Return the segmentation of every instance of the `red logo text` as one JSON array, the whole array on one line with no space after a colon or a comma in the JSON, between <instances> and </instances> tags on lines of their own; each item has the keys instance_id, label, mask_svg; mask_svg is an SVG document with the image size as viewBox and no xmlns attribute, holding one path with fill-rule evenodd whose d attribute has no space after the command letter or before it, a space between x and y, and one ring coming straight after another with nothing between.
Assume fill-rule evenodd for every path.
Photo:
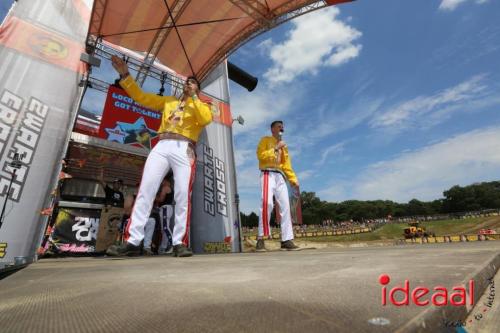
<instances>
[{"instance_id":1,"label":"red logo text","mask_svg":"<svg viewBox=\"0 0 500 333\"><path fill-rule=\"evenodd\" d=\"M417 286L411 289L409 280L406 279L403 286L399 285L394 287L389 290L387 286L390 281L390 276L386 274L382 274L379 278L379 283L383 286L381 291L382 303L383 307L387 305L387 300L395 306L407 306L412 303L418 306L426 306L431 303L435 306L445 306L449 304L455 306L474 305L474 282L471 278L468 283L468 289L464 286L455 286L449 290L443 286L435 286L434 288L430 289L424 286Z\"/></svg>"}]
</instances>

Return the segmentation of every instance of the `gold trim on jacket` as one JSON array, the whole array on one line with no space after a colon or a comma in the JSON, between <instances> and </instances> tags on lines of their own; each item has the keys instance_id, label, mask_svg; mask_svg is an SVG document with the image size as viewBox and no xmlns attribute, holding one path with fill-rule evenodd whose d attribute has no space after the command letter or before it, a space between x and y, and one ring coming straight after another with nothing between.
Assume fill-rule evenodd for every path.
<instances>
[{"instance_id":1,"label":"gold trim on jacket","mask_svg":"<svg viewBox=\"0 0 500 333\"><path fill-rule=\"evenodd\" d=\"M275 169L280 171L284 173L289 182L293 185L297 185L298 183L297 178L292 168L291 163L291 159L287 147L282 148L277 154L274 149L279 141L275 137L271 136L266 136L260 139L257 149L257 157L259 161L259 170L270 169Z\"/></svg>"},{"instance_id":2,"label":"gold trim on jacket","mask_svg":"<svg viewBox=\"0 0 500 333\"><path fill-rule=\"evenodd\" d=\"M211 109L208 105L197 98L194 99L189 97L182 106L180 100L172 96L161 96L151 93L146 93L141 89L130 75L120 81L120 85L135 102L151 109L163 112L160 127L158 130L159 133L168 132L177 133L196 142L204 126L208 125L212 120L212 114ZM171 121L175 117L175 122Z\"/></svg>"}]
</instances>

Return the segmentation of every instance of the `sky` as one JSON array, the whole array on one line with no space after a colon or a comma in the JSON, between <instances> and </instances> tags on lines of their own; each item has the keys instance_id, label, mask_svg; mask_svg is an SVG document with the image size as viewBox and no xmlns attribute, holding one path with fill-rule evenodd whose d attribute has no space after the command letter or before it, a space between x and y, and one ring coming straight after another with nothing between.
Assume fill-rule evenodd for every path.
<instances>
[{"instance_id":1,"label":"sky","mask_svg":"<svg viewBox=\"0 0 500 333\"><path fill-rule=\"evenodd\" d=\"M285 124L284 140L288 143L294 169L303 191L314 192L323 200L338 202L352 199L406 202L414 198L425 201L441 198L443 191L455 185L465 186L477 182L500 180L500 19L500 1L488 0L376 0L358 0L306 14L261 35L243 46L230 56L228 60L260 79L253 93L231 82L231 109L234 117L241 115L246 120L243 126L234 123L235 151L240 208L245 213L258 212L260 197L259 170L255 151L260 137L270 134L269 125L274 120L283 120ZM98 110L106 98L102 92L90 90L85 107ZM0 21L12 2L0 0ZM145 86L157 89L159 84L147 82ZM109 63L97 71L110 72Z\"/></svg>"},{"instance_id":2,"label":"sky","mask_svg":"<svg viewBox=\"0 0 500 333\"><path fill-rule=\"evenodd\" d=\"M477 182L500 180L500 19L500 2L491 0L442 0L420 1L380 0L374 1L359 0L309 13L256 38L231 55L229 60L260 79L256 90L249 92L235 84L231 84L231 108L234 116L241 115L245 118L244 126L234 125L238 185L243 213L258 212L260 197L258 162L255 153L259 137L270 134L269 125L276 118L285 122L284 140L288 143L293 165L303 191L314 192L323 200L338 202L352 199L406 202L414 198L425 201L443 197L443 191L455 185L465 186Z\"/></svg>"}]
</instances>

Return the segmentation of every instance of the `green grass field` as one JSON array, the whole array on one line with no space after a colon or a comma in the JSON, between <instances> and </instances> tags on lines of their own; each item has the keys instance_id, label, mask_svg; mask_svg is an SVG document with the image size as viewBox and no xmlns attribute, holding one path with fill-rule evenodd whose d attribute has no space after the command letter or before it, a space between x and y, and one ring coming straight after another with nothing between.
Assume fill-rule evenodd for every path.
<instances>
[{"instance_id":1,"label":"green grass field","mask_svg":"<svg viewBox=\"0 0 500 333\"><path fill-rule=\"evenodd\" d=\"M429 231L434 232L438 236L464 234L477 234L480 229L490 228L500 232L500 216L489 217L473 218L458 220L447 220L427 222L420 223ZM357 242L382 240L391 240L403 238L403 230L409 225L402 223L396 224L388 224L372 232L359 234L336 236L325 236L311 237L305 238L309 241L326 242Z\"/></svg>"}]
</instances>

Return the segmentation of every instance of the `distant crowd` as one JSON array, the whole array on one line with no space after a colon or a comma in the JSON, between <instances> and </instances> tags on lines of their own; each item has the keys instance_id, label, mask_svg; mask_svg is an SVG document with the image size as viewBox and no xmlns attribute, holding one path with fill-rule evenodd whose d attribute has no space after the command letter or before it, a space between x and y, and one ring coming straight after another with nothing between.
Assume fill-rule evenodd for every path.
<instances>
[{"instance_id":1,"label":"distant crowd","mask_svg":"<svg viewBox=\"0 0 500 333\"><path fill-rule=\"evenodd\" d=\"M428 221L446 220L476 218L483 217L500 216L500 209L487 209L489 210L474 211L446 214L431 215L421 216L422 215L416 216L409 216L396 218L392 218L390 222L397 223L405 223L417 221L423 222Z\"/></svg>"},{"instance_id":2,"label":"distant crowd","mask_svg":"<svg viewBox=\"0 0 500 333\"><path fill-rule=\"evenodd\" d=\"M308 224L294 225L294 232L298 233L322 231L347 231L362 228L369 228L372 230L376 229L388 223L399 223L420 222L444 220L457 219L463 219L485 217L496 216L500 216L500 210L496 209L465 212L450 214L445 214L421 216L414 216L398 217L394 218L391 216L384 218L372 219L368 219L361 221L348 220L344 221L335 221L332 219L326 219L320 224ZM257 231L257 228L242 227L242 231L245 233L253 233Z\"/></svg>"}]
</instances>

